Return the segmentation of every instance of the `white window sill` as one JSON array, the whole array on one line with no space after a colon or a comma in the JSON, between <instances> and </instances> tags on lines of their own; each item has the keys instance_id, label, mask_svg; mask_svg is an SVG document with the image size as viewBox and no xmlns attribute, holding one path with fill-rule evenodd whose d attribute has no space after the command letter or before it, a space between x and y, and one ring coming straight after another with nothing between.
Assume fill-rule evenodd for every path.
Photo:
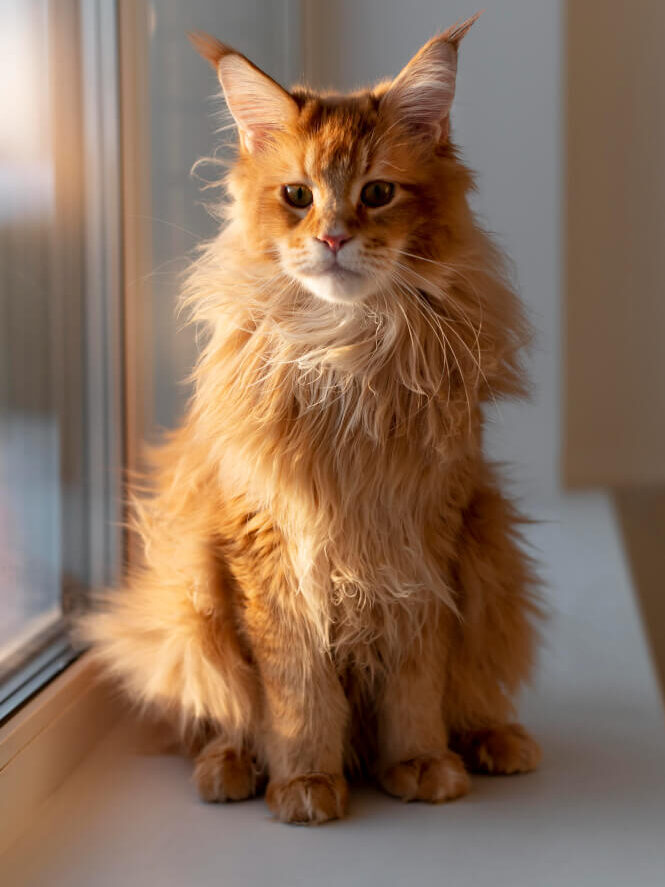
<instances>
[{"instance_id":1,"label":"white window sill","mask_svg":"<svg viewBox=\"0 0 665 887\"><path fill-rule=\"evenodd\" d=\"M127 887L138 885L218 887L361 885L439 884L526 887L545 885L661 886L665 869L665 730L659 696L621 556L607 558L607 535L615 533L609 515L585 506L566 516L567 528L552 524L537 528L534 538L546 551L558 612L549 629L538 686L526 698L522 716L544 744L544 762L540 772L523 777L475 778L469 797L442 807L400 803L368 788L352 792L349 819L317 828L294 828L272 822L263 800L208 807L197 800L189 763L177 757L137 753L135 727L126 720L117 724L31 818L30 827L0 859L3 884L13 887ZM606 533L603 546L596 546L598 532Z\"/></svg>"},{"instance_id":2,"label":"white window sill","mask_svg":"<svg viewBox=\"0 0 665 887\"><path fill-rule=\"evenodd\" d=\"M119 701L105 684L100 681L97 671L84 655L51 683L0 729L0 854L34 823L34 818L47 798L60 787L101 738L114 726L123 710Z\"/></svg>"}]
</instances>

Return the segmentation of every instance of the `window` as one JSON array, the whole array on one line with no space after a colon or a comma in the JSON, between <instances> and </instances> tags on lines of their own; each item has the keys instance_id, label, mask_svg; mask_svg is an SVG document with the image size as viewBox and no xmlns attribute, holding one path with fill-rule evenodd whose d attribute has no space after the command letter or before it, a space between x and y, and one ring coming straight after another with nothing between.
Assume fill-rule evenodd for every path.
<instances>
[{"instance_id":1,"label":"window","mask_svg":"<svg viewBox=\"0 0 665 887\"><path fill-rule=\"evenodd\" d=\"M90 589L111 582L121 554L120 513L121 450L120 273L116 4L102 0L5 0L0 8L0 78L3 84L3 112L0 116L0 721L75 656L66 634L71 615L85 605Z\"/></svg>"},{"instance_id":2,"label":"window","mask_svg":"<svg viewBox=\"0 0 665 887\"><path fill-rule=\"evenodd\" d=\"M3 86L0 120L0 722L76 655L67 637L72 615L86 606L91 590L112 584L120 572L126 541L121 530L124 468L141 468L140 441L159 438L159 428L176 424L188 392L184 384L197 351L193 328L184 329L175 316L180 272L195 245L218 227L203 206L199 182L187 176L192 163L219 147L211 93L218 89L213 73L188 44L186 31L200 29L219 34L257 58L281 80L293 81L300 75L299 35L300 5L293 0L220 4L213 0L17 0L0 3L0 75Z\"/></svg>"}]
</instances>

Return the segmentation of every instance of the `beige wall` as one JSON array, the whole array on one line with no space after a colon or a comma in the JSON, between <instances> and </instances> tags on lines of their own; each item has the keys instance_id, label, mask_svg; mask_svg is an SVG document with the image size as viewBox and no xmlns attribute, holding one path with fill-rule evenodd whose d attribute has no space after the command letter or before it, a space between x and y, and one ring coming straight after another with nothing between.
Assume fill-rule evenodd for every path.
<instances>
[{"instance_id":1,"label":"beige wall","mask_svg":"<svg viewBox=\"0 0 665 887\"><path fill-rule=\"evenodd\" d=\"M665 482L665 61L665 4L660 0L586 0L568 3L567 44L566 274L564 340L565 345L564 478L572 485L603 484L613 486Z\"/></svg>"}]
</instances>

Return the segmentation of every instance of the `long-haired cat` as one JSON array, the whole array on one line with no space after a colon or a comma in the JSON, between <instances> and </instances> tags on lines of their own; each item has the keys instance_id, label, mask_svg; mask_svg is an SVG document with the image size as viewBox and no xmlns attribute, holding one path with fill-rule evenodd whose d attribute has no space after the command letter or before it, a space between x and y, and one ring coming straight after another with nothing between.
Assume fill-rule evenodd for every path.
<instances>
[{"instance_id":1,"label":"long-haired cat","mask_svg":"<svg viewBox=\"0 0 665 887\"><path fill-rule=\"evenodd\" d=\"M153 492L135 503L135 521L144 543L144 561L85 625L97 657L121 680L132 698L171 717L195 758L195 782L206 801L238 800L254 795L267 780L266 802L282 821L318 823L344 815L348 773L359 767L389 793L405 800L447 801L468 792L468 771L507 773L531 770L539 760L538 744L513 719L513 695L530 671L538 606L531 567L519 544L519 518L482 451L483 401L525 392L520 355L530 332L499 253L473 219L467 200L473 181L451 139L449 117L454 94L459 43L476 17L430 40L393 81L349 95L317 94L306 88L285 90L240 54L206 35L193 35L194 45L216 70L238 133L238 155L225 183L230 199L225 226L191 268L184 299L209 335L195 371L195 392L183 424L156 455Z\"/></svg>"}]
</instances>

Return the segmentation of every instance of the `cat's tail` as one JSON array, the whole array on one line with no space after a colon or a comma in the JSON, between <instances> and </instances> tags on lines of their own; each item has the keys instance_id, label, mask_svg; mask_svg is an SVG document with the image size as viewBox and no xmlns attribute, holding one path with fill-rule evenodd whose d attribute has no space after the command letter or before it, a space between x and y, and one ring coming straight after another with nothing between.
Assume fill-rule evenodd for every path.
<instances>
[{"instance_id":1,"label":"cat's tail","mask_svg":"<svg viewBox=\"0 0 665 887\"><path fill-rule=\"evenodd\" d=\"M152 713L157 711L175 725L183 740L204 725L212 725L214 730L228 734L229 740L241 744L251 733L258 705L257 678L253 667L242 654L232 619L222 606L215 607L200 601L177 585L155 581L146 570L124 588L107 591L97 597L95 610L79 619L75 632L78 642L90 647L89 656L100 664L105 672L119 683L132 702Z\"/></svg>"}]
</instances>

